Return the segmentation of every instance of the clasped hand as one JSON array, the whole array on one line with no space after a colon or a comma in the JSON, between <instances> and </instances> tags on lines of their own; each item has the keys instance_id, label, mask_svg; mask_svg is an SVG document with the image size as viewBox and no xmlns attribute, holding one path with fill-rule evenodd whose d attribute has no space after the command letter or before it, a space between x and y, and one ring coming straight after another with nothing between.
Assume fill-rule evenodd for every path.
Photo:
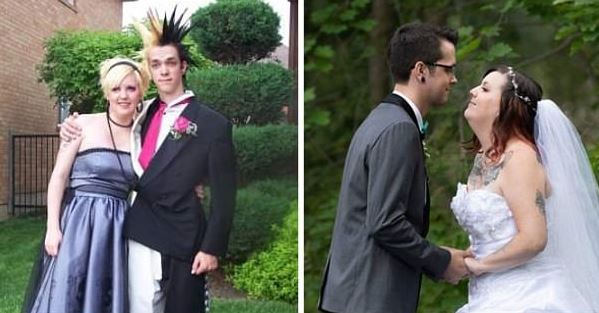
<instances>
[{"instance_id":1,"label":"clasped hand","mask_svg":"<svg viewBox=\"0 0 599 313\"><path fill-rule=\"evenodd\" d=\"M450 262L446 270L443 275L443 280L444 280L452 284L456 284L462 279L467 276L471 273L467 265L465 260L468 258L474 260L473 255L470 249L466 250L462 250L446 247L441 247L450 253L451 257Z\"/></svg>"}]
</instances>

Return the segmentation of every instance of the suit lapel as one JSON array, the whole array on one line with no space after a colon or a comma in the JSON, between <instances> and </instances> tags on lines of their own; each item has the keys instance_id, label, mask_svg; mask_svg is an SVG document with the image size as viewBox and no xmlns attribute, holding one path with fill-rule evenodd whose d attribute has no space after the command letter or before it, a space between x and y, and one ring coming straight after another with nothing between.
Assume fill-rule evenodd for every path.
<instances>
[{"instance_id":1,"label":"suit lapel","mask_svg":"<svg viewBox=\"0 0 599 313\"><path fill-rule=\"evenodd\" d=\"M159 105L158 104L160 101L158 97L152 101L148 107L147 112L144 119L141 124L141 136L142 142L144 138L145 139L146 134L149 127L150 121L151 121L154 114L158 109Z\"/></svg>"},{"instance_id":2,"label":"suit lapel","mask_svg":"<svg viewBox=\"0 0 599 313\"><path fill-rule=\"evenodd\" d=\"M417 127L418 127L418 124L416 116L413 110L407 102L400 96L391 92L382 102L385 103L389 103L394 104L402 108L406 112ZM423 220L424 222L423 233L425 236L428 232L429 224L430 204L430 200L429 181L426 166L424 166L425 178L425 203ZM420 142L423 158L425 159L424 147L422 142L424 139L424 134L420 131Z\"/></svg>"},{"instance_id":3,"label":"suit lapel","mask_svg":"<svg viewBox=\"0 0 599 313\"><path fill-rule=\"evenodd\" d=\"M409 116L419 130L420 136L422 141L424 139L424 135L420 130L420 128L415 114L413 110L407 102L400 96L396 94L392 93L391 93L381 102L385 103L389 103L394 104L402 108Z\"/></svg>"},{"instance_id":4,"label":"suit lapel","mask_svg":"<svg viewBox=\"0 0 599 313\"><path fill-rule=\"evenodd\" d=\"M190 135L184 135L175 141L169 133L153 157L148 167L144 173L140 178L140 184L144 184L153 179L168 166L173 159L185 146L193 137ZM185 117L192 122L197 124L197 114L200 108L196 100L192 99L180 115Z\"/></svg>"},{"instance_id":5,"label":"suit lapel","mask_svg":"<svg viewBox=\"0 0 599 313\"><path fill-rule=\"evenodd\" d=\"M150 121L153 114L156 110L157 106L156 104L159 101L157 97L156 99L147 102L144 106L143 110L136 119L132 127L130 142L131 146L131 156L133 168L138 177L142 176L144 172L143 168L139 162L139 157L141 150L142 143Z\"/></svg>"}]
</instances>

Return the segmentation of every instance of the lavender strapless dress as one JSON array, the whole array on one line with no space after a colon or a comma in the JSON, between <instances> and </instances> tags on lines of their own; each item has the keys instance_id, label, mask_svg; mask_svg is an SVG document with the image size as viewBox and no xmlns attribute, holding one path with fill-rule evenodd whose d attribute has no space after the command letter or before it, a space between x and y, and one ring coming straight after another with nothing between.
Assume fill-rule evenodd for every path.
<instances>
[{"instance_id":1,"label":"lavender strapless dress","mask_svg":"<svg viewBox=\"0 0 599 313\"><path fill-rule=\"evenodd\" d=\"M63 236L57 257L51 257L46 254L42 243L38 260L33 269L30 283L23 307L23 312L32 313L128 313L127 284L127 255L126 246L122 236L122 227L126 212L129 206L127 199L135 176L128 153L104 148L95 148L78 153L71 171L69 187L64 197L60 220ZM116 157L121 158L122 170Z\"/></svg>"}]
</instances>

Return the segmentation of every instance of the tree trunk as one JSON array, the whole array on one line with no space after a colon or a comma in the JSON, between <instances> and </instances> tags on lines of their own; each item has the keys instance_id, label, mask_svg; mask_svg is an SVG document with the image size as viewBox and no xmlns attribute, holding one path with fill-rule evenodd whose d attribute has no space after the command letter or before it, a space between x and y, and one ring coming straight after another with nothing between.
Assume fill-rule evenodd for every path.
<instances>
[{"instance_id":1,"label":"tree trunk","mask_svg":"<svg viewBox=\"0 0 599 313\"><path fill-rule=\"evenodd\" d=\"M373 0L371 11L372 18L376 21L376 25L372 30L370 34L370 42L374 50L373 54L369 57L369 67L368 71L369 79L369 98L371 106L381 101L390 90L390 74L388 68L386 59L387 53L387 46L394 30L394 9L390 1L384 0Z\"/></svg>"},{"instance_id":2,"label":"tree trunk","mask_svg":"<svg viewBox=\"0 0 599 313\"><path fill-rule=\"evenodd\" d=\"M298 83L299 85L298 76L298 0L289 0L290 4L290 22L289 29L290 27L289 50L289 69L293 71L294 75L294 88L292 92L292 97L288 112L287 119L289 123L298 124Z\"/></svg>"}]
</instances>

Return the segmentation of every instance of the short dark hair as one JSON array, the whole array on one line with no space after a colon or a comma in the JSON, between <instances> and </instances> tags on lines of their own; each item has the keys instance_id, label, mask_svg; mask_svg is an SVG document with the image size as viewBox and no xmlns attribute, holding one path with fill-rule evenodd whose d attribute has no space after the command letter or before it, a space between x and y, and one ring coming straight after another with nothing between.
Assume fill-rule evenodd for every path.
<instances>
[{"instance_id":1,"label":"short dark hair","mask_svg":"<svg viewBox=\"0 0 599 313\"><path fill-rule=\"evenodd\" d=\"M390 42L388 49L388 65L395 82L405 82L409 80L410 72L416 62L421 61L428 64L434 63L443 57L441 49L441 40L447 40L457 47L458 37L458 32L448 27L442 27L434 25L422 23L410 23L402 26L396 30Z\"/></svg>"}]
</instances>

